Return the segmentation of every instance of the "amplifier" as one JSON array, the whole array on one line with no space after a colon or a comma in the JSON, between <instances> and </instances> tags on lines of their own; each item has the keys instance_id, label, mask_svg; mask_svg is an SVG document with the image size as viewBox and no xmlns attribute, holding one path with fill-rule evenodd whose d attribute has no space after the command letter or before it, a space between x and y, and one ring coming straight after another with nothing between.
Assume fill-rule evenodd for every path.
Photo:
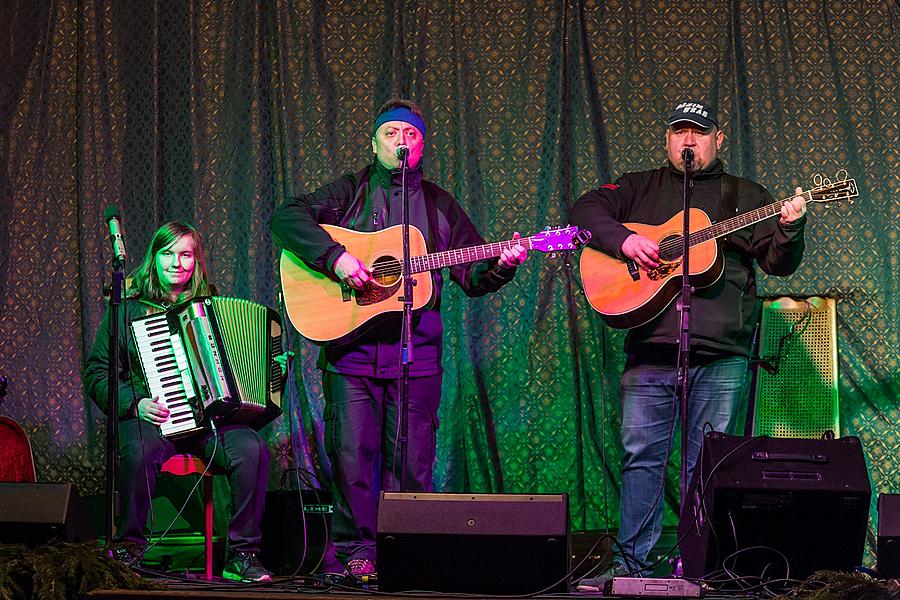
<instances>
[{"instance_id":1,"label":"amplifier","mask_svg":"<svg viewBox=\"0 0 900 600\"><path fill-rule=\"evenodd\" d=\"M704 439L699 463L695 469L681 513L679 535L684 573L688 578L701 578L725 565L738 575L801 579L820 569L851 570L861 564L867 525L871 490L860 442L854 437L831 439L805 439L731 436L711 431Z\"/></svg>"}]
</instances>

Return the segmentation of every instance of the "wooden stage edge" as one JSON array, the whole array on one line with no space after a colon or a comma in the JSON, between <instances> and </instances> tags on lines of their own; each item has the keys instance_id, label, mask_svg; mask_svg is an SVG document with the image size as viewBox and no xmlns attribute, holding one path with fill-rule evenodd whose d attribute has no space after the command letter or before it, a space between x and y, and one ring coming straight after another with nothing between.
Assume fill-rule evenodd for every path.
<instances>
[{"instance_id":1,"label":"wooden stage edge","mask_svg":"<svg viewBox=\"0 0 900 600\"><path fill-rule=\"evenodd\" d=\"M329 585L320 581L316 587L311 578L280 577L268 584L242 584L219 579L214 581L175 579L151 579L169 587L161 590L96 590L83 597L93 600L212 600L216 599L279 600L289 597L310 600L343 600L362 598L393 598L400 600L466 599L509 600L517 598L572 599L598 598L626 600L626 596L603 596L596 592L572 592L535 595L504 595L420 592L387 593L364 589ZM801 587L788 596L793 600L808 600L825 597L834 600L857 600L862 596L873 599L900 600L900 579L880 580L859 574L820 572L825 578L815 577L817 585ZM722 591L705 589L702 597L707 600L747 600L773 597L774 593L757 589L755 593ZM641 596L631 595L627 598L663 596L646 594ZM678 595L665 595L669 598L682 598Z\"/></svg>"},{"instance_id":2,"label":"wooden stage edge","mask_svg":"<svg viewBox=\"0 0 900 600\"><path fill-rule=\"evenodd\" d=\"M86 596L92 600L211 600L215 599L282 600L287 597L302 598L310 600L345 600L362 597L377 598L389 597L399 600L433 600L437 598L468 600L478 599L491 600L509 600L513 598L545 598L550 599L583 598L626 599L620 596L603 596L595 592L578 592L547 594L535 596L497 596L473 594L458 594L431 592L414 593L382 593L364 590L348 591L316 591L315 588L292 585L283 588L276 580L273 586L266 588L247 586L227 586L210 583L209 587L193 586L189 589L180 587L156 591L130 590L95 590ZM707 600L749 600L751 596L735 593L710 592L702 596Z\"/></svg>"}]
</instances>

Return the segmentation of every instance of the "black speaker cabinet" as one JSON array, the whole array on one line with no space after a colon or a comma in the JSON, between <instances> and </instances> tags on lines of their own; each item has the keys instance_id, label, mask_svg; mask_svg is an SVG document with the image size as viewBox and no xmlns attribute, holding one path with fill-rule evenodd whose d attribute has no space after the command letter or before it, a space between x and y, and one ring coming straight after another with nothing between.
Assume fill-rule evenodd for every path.
<instances>
[{"instance_id":1,"label":"black speaker cabinet","mask_svg":"<svg viewBox=\"0 0 900 600\"><path fill-rule=\"evenodd\" d=\"M328 532L330 528L332 508L330 492L323 490L281 490L267 492L266 505L262 526L262 546L259 560L277 575L310 574L319 565L324 553Z\"/></svg>"},{"instance_id":2,"label":"black speaker cabinet","mask_svg":"<svg viewBox=\"0 0 900 600\"><path fill-rule=\"evenodd\" d=\"M731 436L711 431L704 437L699 464L695 469L681 513L679 533L684 575L699 579L725 566L740 576L764 576L769 580L781 577L801 579L821 569L852 570L862 562L871 492L860 442L855 436L826 440Z\"/></svg>"},{"instance_id":3,"label":"black speaker cabinet","mask_svg":"<svg viewBox=\"0 0 900 600\"><path fill-rule=\"evenodd\" d=\"M74 485L70 483L55 484L51 483L0 483L0 543L17 543L36 546L54 541L78 542L91 540L95 538L79 495Z\"/></svg>"},{"instance_id":4,"label":"black speaker cabinet","mask_svg":"<svg viewBox=\"0 0 900 600\"><path fill-rule=\"evenodd\" d=\"M878 500L878 531L876 565L878 576L884 578L900 578L900 494L880 494Z\"/></svg>"},{"instance_id":5,"label":"black speaker cabinet","mask_svg":"<svg viewBox=\"0 0 900 600\"><path fill-rule=\"evenodd\" d=\"M568 495L402 493L382 492L378 511L377 540L377 566L380 591L394 592L413 590L483 594L529 594L539 592L567 592L570 557Z\"/></svg>"}]
</instances>

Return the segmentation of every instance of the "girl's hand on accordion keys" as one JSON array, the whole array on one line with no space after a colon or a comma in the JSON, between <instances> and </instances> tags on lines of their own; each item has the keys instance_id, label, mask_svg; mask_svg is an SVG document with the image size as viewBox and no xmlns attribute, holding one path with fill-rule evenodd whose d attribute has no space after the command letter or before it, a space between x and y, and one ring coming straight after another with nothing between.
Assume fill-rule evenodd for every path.
<instances>
[{"instance_id":1,"label":"girl's hand on accordion keys","mask_svg":"<svg viewBox=\"0 0 900 600\"><path fill-rule=\"evenodd\" d=\"M138 418L147 421L156 425L160 425L166 422L170 411L164 406L158 402L159 398L157 397L152 399L148 398L142 398L137 405L137 414Z\"/></svg>"}]
</instances>

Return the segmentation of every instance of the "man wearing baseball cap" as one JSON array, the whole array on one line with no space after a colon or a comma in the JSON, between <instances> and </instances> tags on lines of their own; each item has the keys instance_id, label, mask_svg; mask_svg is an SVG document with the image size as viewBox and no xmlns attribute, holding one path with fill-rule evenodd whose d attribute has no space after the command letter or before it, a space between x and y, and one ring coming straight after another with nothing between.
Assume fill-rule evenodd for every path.
<instances>
[{"instance_id":1,"label":"man wearing baseball cap","mask_svg":"<svg viewBox=\"0 0 900 600\"><path fill-rule=\"evenodd\" d=\"M405 147L408 154L409 223L423 233L430 253L486 243L452 195L424 178L421 165L427 130L420 107L412 101L396 99L385 103L376 114L370 134L374 161L360 172L349 173L311 193L288 199L275 213L271 226L276 243L357 291L374 285L371 268L330 236L320 225L331 224L362 232L376 232L401 223L401 175L398 148ZM349 337L324 344L317 363L322 370L325 407L326 444L332 468L334 510L331 538L350 575L361 577L375 572L376 499L378 490L399 490L400 469L395 467L398 414L401 314L393 312L378 317ZM433 292L431 304L413 312L414 361L410 363L407 480L407 491L431 491L442 374L442 327L440 301L443 272L432 270ZM450 277L471 297L495 291L513 279L517 266L526 259L526 250L519 244L503 251L499 258L449 268ZM325 564L325 572L334 571L334 565Z\"/></svg>"},{"instance_id":2,"label":"man wearing baseball cap","mask_svg":"<svg viewBox=\"0 0 900 600\"><path fill-rule=\"evenodd\" d=\"M722 275L710 285L694 291L690 327L688 419L688 475L698 458L705 423L717 431L737 433L746 388L751 339L755 324L756 280L754 261L768 274L786 276L798 269L804 249L805 202L798 187L793 198L784 204L780 215L733 232L719 241L718 253L725 259ZM693 154L691 206L701 208L714 223L775 202L768 190L751 181L726 174L718 155L725 139L714 108L705 102L688 100L677 103L666 120L665 140L668 162L656 170L623 174L616 182L585 193L573 206L571 222L592 232L590 246L623 261L634 261L638 277L648 277L662 262L658 239L650 239L628 228L625 223L661 225L682 211L686 149ZM676 358L680 328L679 304L673 299L657 316L629 330L625 340L626 363L621 381L623 465L618 546L612 567L598 576L584 579L577 586L584 591L602 591L605 582L616 576L650 574L647 557L661 535L665 473L678 413L675 396ZM668 260L669 265L680 269L680 261Z\"/></svg>"}]
</instances>

